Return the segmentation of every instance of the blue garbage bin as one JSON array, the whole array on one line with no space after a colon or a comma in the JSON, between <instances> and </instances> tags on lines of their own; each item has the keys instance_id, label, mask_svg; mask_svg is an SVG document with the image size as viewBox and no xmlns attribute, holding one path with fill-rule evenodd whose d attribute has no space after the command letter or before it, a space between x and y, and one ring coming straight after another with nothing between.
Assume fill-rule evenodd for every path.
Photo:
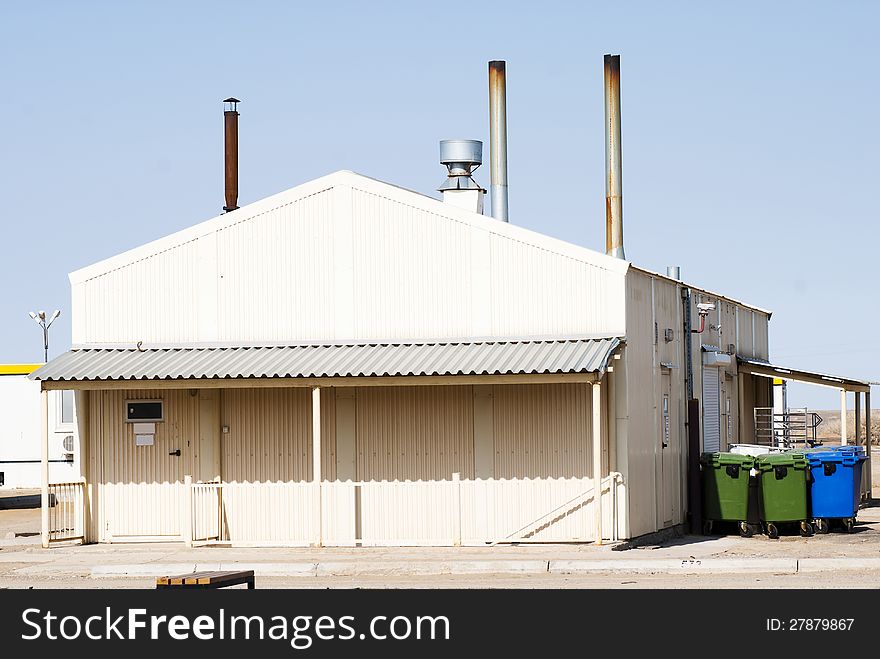
<instances>
[{"instance_id":1,"label":"blue garbage bin","mask_svg":"<svg viewBox=\"0 0 880 659\"><path fill-rule=\"evenodd\" d=\"M842 445L818 448L806 453L811 475L810 490L811 517L818 533L828 533L832 521L840 521L848 532L852 532L860 502L862 466L866 459L864 447Z\"/></svg>"}]
</instances>

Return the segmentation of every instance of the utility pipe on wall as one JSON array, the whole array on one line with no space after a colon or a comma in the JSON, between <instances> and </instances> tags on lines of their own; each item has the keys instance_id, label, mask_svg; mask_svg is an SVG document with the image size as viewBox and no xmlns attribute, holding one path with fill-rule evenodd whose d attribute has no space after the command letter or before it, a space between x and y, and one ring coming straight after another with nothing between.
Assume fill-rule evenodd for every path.
<instances>
[{"instance_id":1,"label":"utility pipe on wall","mask_svg":"<svg viewBox=\"0 0 880 659\"><path fill-rule=\"evenodd\" d=\"M489 97L490 119L490 181L491 213L494 218L503 221L508 222L507 139L506 112L506 61L489 61Z\"/></svg>"}]
</instances>

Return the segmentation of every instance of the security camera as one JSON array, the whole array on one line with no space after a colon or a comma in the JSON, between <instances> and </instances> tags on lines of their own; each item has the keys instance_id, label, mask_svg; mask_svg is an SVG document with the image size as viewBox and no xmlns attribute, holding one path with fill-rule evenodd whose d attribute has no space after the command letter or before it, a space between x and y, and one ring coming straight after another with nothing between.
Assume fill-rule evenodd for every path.
<instances>
[{"instance_id":1,"label":"security camera","mask_svg":"<svg viewBox=\"0 0 880 659\"><path fill-rule=\"evenodd\" d=\"M715 310L715 303L699 303L696 305L700 314L706 314L711 311Z\"/></svg>"}]
</instances>

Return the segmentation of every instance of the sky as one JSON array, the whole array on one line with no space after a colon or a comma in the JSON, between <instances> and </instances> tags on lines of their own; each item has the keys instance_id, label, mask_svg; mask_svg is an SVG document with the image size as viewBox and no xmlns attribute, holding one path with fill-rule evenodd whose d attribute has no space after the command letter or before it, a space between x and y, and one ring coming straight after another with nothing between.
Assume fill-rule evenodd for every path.
<instances>
[{"instance_id":1,"label":"sky","mask_svg":"<svg viewBox=\"0 0 880 659\"><path fill-rule=\"evenodd\" d=\"M60 309L62 314L50 330L50 358L70 347L70 271L218 215L223 205L222 98L240 98L240 205L251 202L336 170L348 169L434 196L446 173L438 161L438 140L449 138L481 139L488 145L487 61L507 60L510 222L604 252L603 53L620 53L624 221L626 256L639 266L663 272L668 264L680 265L686 281L771 310L770 357L779 364L880 381L880 305L877 300L879 127L877 122L880 4L868 2L660 2L331 2L21 2L0 0L0 192L3 200L0 317L0 362L42 361L42 335L27 311ZM838 393L830 389L791 387L789 404L824 409L838 406ZM475 177L488 186L486 166Z\"/></svg>"}]
</instances>

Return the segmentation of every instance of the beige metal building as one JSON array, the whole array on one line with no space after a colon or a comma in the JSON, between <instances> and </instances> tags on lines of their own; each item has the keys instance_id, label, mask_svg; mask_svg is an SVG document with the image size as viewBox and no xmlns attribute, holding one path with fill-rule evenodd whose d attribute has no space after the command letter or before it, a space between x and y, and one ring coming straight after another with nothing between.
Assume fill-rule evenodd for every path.
<instances>
[{"instance_id":1,"label":"beige metal building","mask_svg":"<svg viewBox=\"0 0 880 659\"><path fill-rule=\"evenodd\" d=\"M690 341L695 396L703 400L702 433L706 449L751 439L753 407L769 404L770 379L740 370L743 363L767 364L769 312L637 267L629 263L345 170L321 178L72 273L73 349L36 372L43 389L74 389L85 471L82 490L61 521L50 520L49 540L82 535L86 541L220 541L243 545L449 545L520 541L586 541L635 537L685 521L686 343ZM701 334L685 328L688 304L696 328L701 303L714 302Z\"/></svg>"}]
</instances>

